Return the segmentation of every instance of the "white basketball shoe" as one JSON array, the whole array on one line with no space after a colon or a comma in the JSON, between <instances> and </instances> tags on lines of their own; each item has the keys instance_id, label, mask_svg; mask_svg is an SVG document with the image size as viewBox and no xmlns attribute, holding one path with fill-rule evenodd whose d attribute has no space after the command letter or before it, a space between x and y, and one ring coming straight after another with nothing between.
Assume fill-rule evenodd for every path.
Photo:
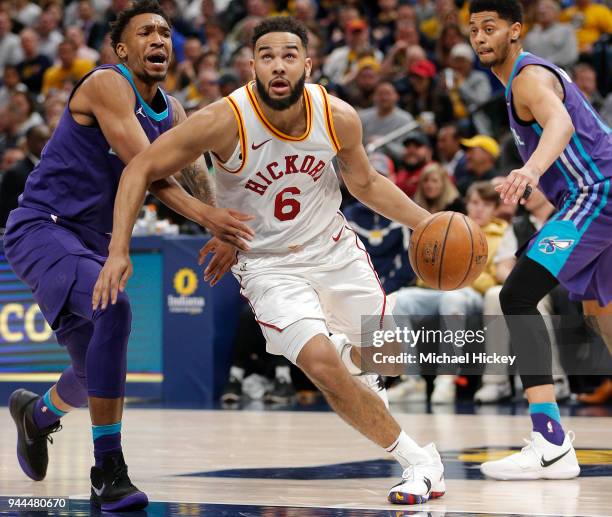
<instances>
[{"instance_id":1,"label":"white basketball shoe","mask_svg":"<svg viewBox=\"0 0 612 517\"><path fill-rule=\"evenodd\" d=\"M549 442L538 432L532 432L530 440L524 440L527 444L521 451L499 460L486 462L481 465L480 470L484 475L497 480L525 480L548 479L570 479L579 476L580 470L573 444L575 436L572 431L567 431L563 444L557 446Z\"/></svg>"},{"instance_id":2,"label":"white basketball shoe","mask_svg":"<svg viewBox=\"0 0 612 517\"><path fill-rule=\"evenodd\" d=\"M439 454L434 444L431 443L422 448L430 458L426 461L412 465L403 471L402 477L402 481L391 488L388 497L388 501L392 503L409 505L426 503L430 499L438 498L443 496L446 490L444 478L444 468Z\"/></svg>"}]
</instances>

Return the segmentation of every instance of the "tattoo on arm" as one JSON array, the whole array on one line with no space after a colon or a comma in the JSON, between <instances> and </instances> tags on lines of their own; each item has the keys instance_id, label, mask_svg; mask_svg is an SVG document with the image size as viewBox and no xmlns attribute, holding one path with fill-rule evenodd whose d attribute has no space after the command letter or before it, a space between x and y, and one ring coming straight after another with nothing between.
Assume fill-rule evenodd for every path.
<instances>
[{"instance_id":1,"label":"tattoo on arm","mask_svg":"<svg viewBox=\"0 0 612 517\"><path fill-rule=\"evenodd\" d=\"M209 205L216 206L214 182L205 165L202 157L195 162L181 170L180 177L180 183L197 199Z\"/></svg>"}]
</instances>

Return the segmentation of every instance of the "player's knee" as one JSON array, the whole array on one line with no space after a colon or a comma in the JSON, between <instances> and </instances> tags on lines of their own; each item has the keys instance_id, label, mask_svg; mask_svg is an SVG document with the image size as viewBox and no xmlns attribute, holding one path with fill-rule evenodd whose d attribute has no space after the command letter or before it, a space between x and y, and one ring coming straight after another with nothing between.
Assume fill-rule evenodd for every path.
<instances>
[{"instance_id":1,"label":"player's knee","mask_svg":"<svg viewBox=\"0 0 612 517\"><path fill-rule=\"evenodd\" d=\"M515 282L506 282L499 293L499 299L502 310L504 314L521 314L523 309L528 308L535 308L537 305L537 301L530 300L528 295L522 287L518 287Z\"/></svg>"},{"instance_id":2,"label":"player's knee","mask_svg":"<svg viewBox=\"0 0 612 517\"><path fill-rule=\"evenodd\" d=\"M298 358L298 364L304 372L318 388L325 392L333 392L343 371L344 367L339 356L333 348L329 347L318 346L316 350L310 349L308 354Z\"/></svg>"},{"instance_id":3,"label":"player's knee","mask_svg":"<svg viewBox=\"0 0 612 517\"><path fill-rule=\"evenodd\" d=\"M128 296L124 293L119 293L115 304L109 304L104 310L98 309L94 317L94 325L103 325L108 328L112 328L115 333L126 333L128 336L131 326L132 314L130 302Z\"/></svg>"}]
</instances>

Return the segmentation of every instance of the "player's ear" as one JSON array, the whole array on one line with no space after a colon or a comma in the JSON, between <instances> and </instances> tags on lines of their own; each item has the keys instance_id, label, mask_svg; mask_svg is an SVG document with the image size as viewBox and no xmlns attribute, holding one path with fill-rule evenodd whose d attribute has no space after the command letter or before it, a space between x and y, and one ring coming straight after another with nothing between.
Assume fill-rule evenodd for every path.
<instances>
[{"instance_id":1,"label":"player's ear","mask_svg":"<svg viewBox=\"0 0 612 517\"><path fill-rule=\"evenodd\" d=\"M522 28L522 24L518 22L514 22L516 23L513 23L510 29L511 33L511 40L514 44L516 42L520 39Z\"/></svg>"},{"instance_id":2,"label":"player's ear","mask_svg":"<svg viewBox=\"0 0 612 517\"><path fill-rule=\"evenodd\" d=\"M312 68L312 59L307 57L305 60L305 78L308 79L309 79L311 74Z\"/></svg>"},{"instance_id":3,"label":"player's ear","mask_svg":"<svg viewBox=\"0 0 612 517\"><path fill-rule=\"evenodd\" d=\"M127 49L124 43L118 43L115 49L115 51L118 57L123 61L127 59Z\"/></svg>"}]
</instances>

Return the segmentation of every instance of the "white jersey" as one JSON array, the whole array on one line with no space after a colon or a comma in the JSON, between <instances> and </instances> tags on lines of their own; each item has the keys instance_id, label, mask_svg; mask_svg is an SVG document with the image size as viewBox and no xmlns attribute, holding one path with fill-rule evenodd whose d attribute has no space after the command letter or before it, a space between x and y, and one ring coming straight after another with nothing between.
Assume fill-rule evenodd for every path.
<instances>
[{"instance_id":1,"label":"white jersey","mask_svg":"<svg viewBox=\"0 0 612 517\"><path fill-rule=\"evenodd\" d=\"M333 125L330 103L325 89L321 85L306 84L304 91L306 114L306 129L303 135L295 137L282 133L267 120L255 96L255 83L251 82L225 98L234 112L239 130L239 143L228 161L223 163L212 153L212 161L216 172L217 200L220 207L233 208L256 217L248 223L256 234L250 243L251 253L280 253L296 250L328 228L333 222L341 204L341 194L332 161L339 148Z\"/></svg>"}]
</instances>

